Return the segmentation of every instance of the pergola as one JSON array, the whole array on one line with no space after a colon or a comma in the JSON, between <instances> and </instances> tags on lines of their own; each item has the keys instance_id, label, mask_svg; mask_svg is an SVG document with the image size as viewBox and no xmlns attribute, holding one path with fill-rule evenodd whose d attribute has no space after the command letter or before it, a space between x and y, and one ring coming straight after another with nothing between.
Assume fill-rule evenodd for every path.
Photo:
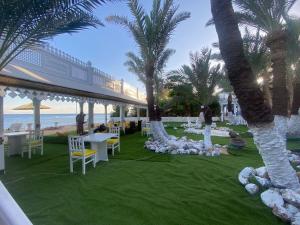
<instances>
[{"instance_id":1,"label":"pergola","mask_svg":"<svg viewBox=\"0 0 300 225\"><path fill-rule=\"evenodd\" d=\"M125 113L124 106L131 105L137 108L137 114L140 118L140 108L147 108L145 95L140 93L138 89L128 84L122 80L113 79L111 76L92 66L90 62L85 63L57 49L47 46L40 48L26 50L19 55L6 67L0 73L0 137L3 141L4 129L4 115L3 117L4 108L3 101L5 94L13 98L18 97L31 99L34 107L34 129L39 130L41 126L40 115L40 108L41 102L45 100L65 102L70 102L79 103L81 112L83 112L83 107L86 102L88 105L88 126L89 132L94 128L94 104L100 104L104 105L105 113L105 122L107 125L107 107L111 104L120 106L120 121L124 121ZM5 169L3 145L0 145L0 171Z\"/></svg>"}]
</instances>

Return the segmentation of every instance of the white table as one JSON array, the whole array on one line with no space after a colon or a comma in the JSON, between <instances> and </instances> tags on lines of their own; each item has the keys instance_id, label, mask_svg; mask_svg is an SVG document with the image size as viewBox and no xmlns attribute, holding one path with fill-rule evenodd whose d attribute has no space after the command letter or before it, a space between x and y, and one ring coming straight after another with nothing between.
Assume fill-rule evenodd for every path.
<instances>
[{"instance_id":1,"label":"white table","mask_svg":"<svg viewBox=\"0 0 300 225\"><path fill-rule=\"evenodd\" d=\"M9 133L4 133L4 136L6 136L8 140L9 150L8 154L9 156L12 155L21 154L21 151L22 147L26 140L26 135L30 134L28 133L30 132L11 132Z\"/></svg>"},{"instance_id":2,"label":"white table","mask_svg":"<svg viewBox=\"0 0 300 225\"><path fill-rule=\"evenodd\" d=\"M91 149L95 150L97 151L96 156L96 162L101 161L108 161L107 144L107 140L113 137L116 137L117 134L109 133L97 133L93 134L90 134L84 137L84 141L86 142L90 142L91 144Z\"/></svg>"}]
</instances>

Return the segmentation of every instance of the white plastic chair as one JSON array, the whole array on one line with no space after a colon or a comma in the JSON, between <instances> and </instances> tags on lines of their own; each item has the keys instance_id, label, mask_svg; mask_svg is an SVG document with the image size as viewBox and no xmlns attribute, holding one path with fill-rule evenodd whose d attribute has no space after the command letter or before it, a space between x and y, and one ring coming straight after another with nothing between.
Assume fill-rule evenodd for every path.
<instances>
[{"instance_id":1,"label":"white plastic chair","mask_svg":"<svg viewBox=\"0 0 300 225\"><path fill-rule=\"evenodd\" d=\"M93 162L93 166L95 169L96 165L96 150L86 149L84 143L84 137L82 136L68 136L69 155L70 165L70 172L73 173L73 164L78 161L81 160L82 160L82 174L85 175L86 171L86 165L91 162Z\"/></svg>"},{"instance_id":2,"label":"white plastic chair","mask_svg":"<svg viewBox=\"0 0 300 225\"><path fill-rule=\"evenodd\" d=\"M151 134L151 128L150 123L146 122L147 123L142 123L141 135L144 136L145 134L148 138Z\"/></svg>"},{"instance_id":3,"label":"white plastic chair","mask_svg":"<svg viewBox=\"0 0 300 225\"><path fill-rule=\"evenodd\" d=\"M107 140L107 147L108 151L110 148L112 151L112 156L114 156L114 152L117 148L120 153L120 127L112 127L110 128L109 129L109 133L112 133L116 135L114 138L111 138Z\"/></svg>"},{"instance_id":4,"label":"white plastic chair","mask_svg":"<svg viewBox=\"0 0 300 225\"><path fill-rule=\"evenodd\" d=\"M8 138L5 136L4 135L3 141L4 151L7 156L9 156L9 149Z\"/></svg>"},{"instance_id":5,"label":"white plastic chair","mask_svg":"<svg viewBox=\"0 0 300 225\"><path fill-rule=\"evenodd\" d=\"M22 129L23 124L21 123L12 123L14 124L10 124L12 125L8 128L9 132L20 132Z\"/></svg>"},{"instance_id":6,"label":"white plastic chair","mask_svg":"<svg viewBox=\"0 0 300 225\"><path fill-rule=\"evenodd\" d=\"M32 150L34 154L37 151L35 150L40 150L40 154L43 155L44 146L43 145L43 132L42 130L40 131L30 131L28 135L27 136L26 141L21 151L21 156L24 157L24 153L27 152L28 152L28 158L31 159L32 152Z\"/></svg>"}]
</instances>

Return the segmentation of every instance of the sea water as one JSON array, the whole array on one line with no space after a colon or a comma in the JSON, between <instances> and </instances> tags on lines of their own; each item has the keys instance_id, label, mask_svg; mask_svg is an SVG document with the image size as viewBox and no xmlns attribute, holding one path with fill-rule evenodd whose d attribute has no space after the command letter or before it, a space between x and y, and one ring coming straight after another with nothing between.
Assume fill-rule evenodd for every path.
<instances>
[{"instance_id":1,"label":"sea water","mask_svg":"<svg viewBox=\"0 0 300 225\"><path fill-rule=\"evenodd\" d=\"M53 127L58 126L75 125L76 123L76 114L41 114L41 128ZM4 127L5 129L9 128L11 124L16 123L22 123L25 129L27 126L27 124L33 124L34 118L33 119L33 114L5 114L4 117ZM94 123L104 123L105 119L105 115L103 114L94 114ZM88 120L88 116L86 114L86 121ZM110 117L110 115L109 114L108 117L108 121Z\"/></svg>"}]
</instances>

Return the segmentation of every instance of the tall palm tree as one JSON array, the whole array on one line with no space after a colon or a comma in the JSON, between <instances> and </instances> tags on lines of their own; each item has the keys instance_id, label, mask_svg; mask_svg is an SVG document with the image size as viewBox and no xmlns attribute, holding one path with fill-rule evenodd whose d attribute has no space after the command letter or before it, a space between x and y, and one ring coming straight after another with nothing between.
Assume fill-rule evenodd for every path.
<instances>
[{"instance_id":1,"label":"tall palm tree","mask_svg":"<svg viewBox=\"0 0 300 225\"><path fill-rule=\"evenodd\" d=\"M0 71L12 60L25 49L40 44L45 40L59 34L76 32L90 26L95 27L103 24L92 14L92 10L97 6L105 2L105 0L25 0L0 0Z\"/></svg>"},{"instance_id":2,"label":"tall palm tree","mask_svg":"<svg viewBox=\"0 0 300 225\"><path fill-rule=\"evenodd\" d=\"M258 79L262 77L262 88L264 96L266 103L268 103L272 108L272 95L270 90L271 74L269 70L270 66L270 56L269 51L267 47L259 29L258 28L255 34L256 35L251 34L248 28L246 27L244 32L243 41L245 55L250 64L253 71L253 72Z\"/></svg>"},{"instance_id":3,"label":"tall palm tree","mask_svg":"<svg viewBox=\"0 0 300 225\"><path fill-rule=\"evenodd\" d=\"M121 16L111 16L107 18L107 21L113 22L121 25L128 29L132 35L139 48L140 59L143 65L142 74L145 74L145 79L149 116L149 118L153 125L156 124L165 132L160 121L162 120L157 112L155 105L154 90L155 77L159 72L159 68L161 67L160 62L167 63L165 59L169 58L173 51L167 48L171 36L178 24L190 17L190 13L186 12L177 12L179 7L175 5L173 0L165 0L162 4L162 0L154 0L150 13L146 13L145 9L140 5L138 0L128 0L128 6L134 19L132 22L127 17ZM153 123L158 120L160 122Z\"/></svg>"},{"instance_id":4,"label":"tall palm tree","mask_svg":"<svg viewBox=\"0 0 300 225\"><path fill-rule=\"evenodd\" d=\"M293 78L293 98L291 112L291 117L288 124L288 134L292 136L300 136L300 117L299 113L300 101L300 42L299 38L300 34L300 19L290 19L288 20L287 21L286 26L289 32L288 51L288 56L289 64L293 65L294 70L291 70Z\"/></svg>"},{"instance_id":5,"label":"tall palm tree","mask_svg":"<svg viewBox=\"0 0 300 225\"><path fill-rule=\"evenodd\" d=\"M175 52L175 50L171 49L167 49L167 51L164 57L159 58L159 62L157 64L157 68L154 75L154 100L155 98L156 111L159 111L159 102L161 93L163 90L164 83L163 82L163 72L164 68L166 65L166 63L169 59ZM135 74L144 85L146 85L146 79L147 81L146 75L144 70L145 66L144 60L132 52L129 52L126 54L128 59L127 60L124 64L129 69L127 70Z\"/></svg>"},{"instance_id":6,"label":"tall palm tree","mask_svg":"<svg viewBox=\"0 0 300 225\"><path fill-rule=\"evenodd\" d=\"M217 86L219 81L223 78L224 75L221 69L221 65L219 64L215 66L211 66L212 58L211 50L207 48L203 48L200 52L191 53L190 56L191 65L183 65L179 70L171 71L168 76L178 76L183 81L192 85L199 99L202 104L207 105L211 103L215 97L213 95L214 91Z\"/></svg>"},{"instance_id":7,"label":"tall palm tree","mask_svg":"<svg viewBox=\"0 0 300 225\"><path fill-rule=\"evenodd\" d=\"M219 40L221 53L224 60L228 72L228 76L238 99L242 114L253 133L255 142L265 164L273 185L283 187L299 190L300 186L298 178L295 171L290 164L288 159L283 151L285 147L284 143L280 140L278 132L274 128L273 117L271 109L264 101L263 94L258 85L250 65L244 54L243 43L237 20L233 8L231 0L211 0L211 6L213 17Z\"/></svg>"},{"instance_id":8,"label":"tall palm tree","mask_svg":"<svg viewBox=\"0 0 300 225\"><path fill-rule=\"evenodd\" d=\"M284 142L286 142L285 138L287 131L287 126L290 107L291 97L288 74L288 39L289 35L285 26L286 21L289 19L288 13L297 0L234 0L234 3L240 11L235 13L240 23L261 29L263 31L267 34L266 43L270 50L272 66L273 78L272 109L273 113L275 116L275 125Z\"/></svg>"}]
</instances>

